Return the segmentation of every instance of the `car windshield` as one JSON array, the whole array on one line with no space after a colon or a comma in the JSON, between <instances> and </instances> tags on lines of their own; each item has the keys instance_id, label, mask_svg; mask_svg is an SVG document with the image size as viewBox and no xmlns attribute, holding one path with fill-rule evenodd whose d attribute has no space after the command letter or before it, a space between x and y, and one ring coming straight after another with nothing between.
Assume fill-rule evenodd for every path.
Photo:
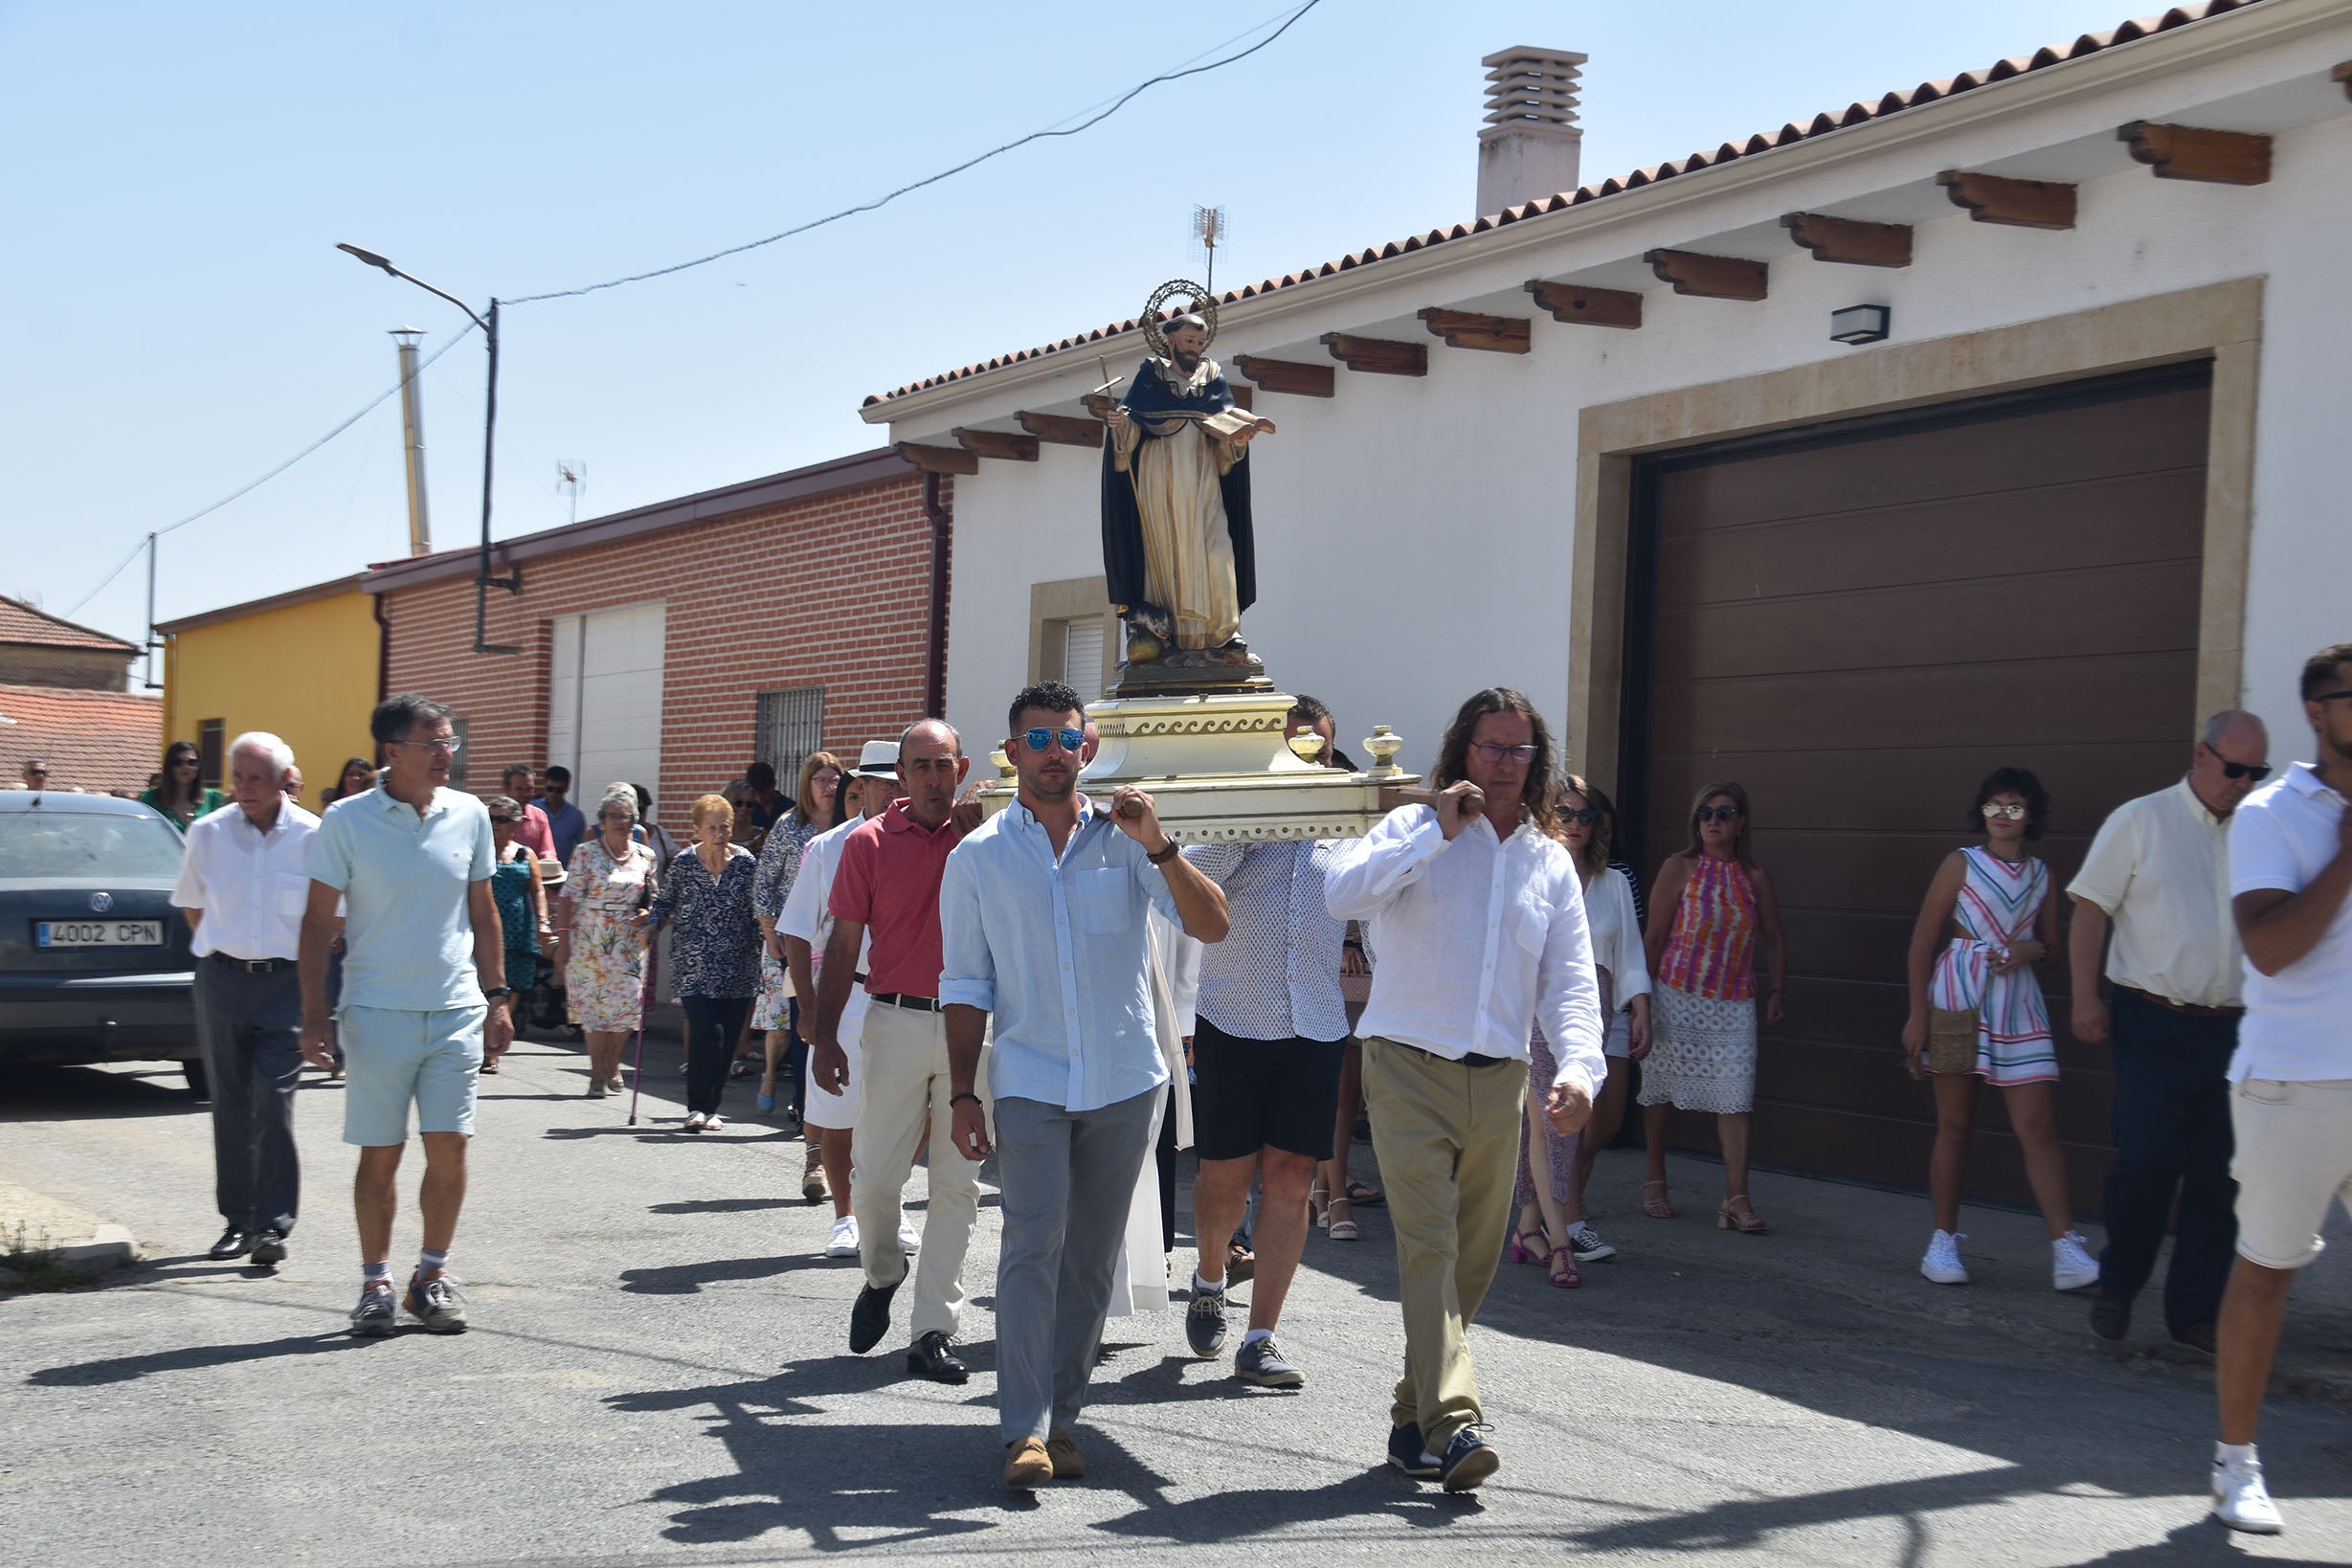
<instances>
[{"instance_id":1,"label":"car windshield","mask_svg":"<svg viewBox=\"0 0 2352 1568\"><path fill-rule=\"evenodd\" d=\"M141 816L30 810L0 815L0 878L46 878L120 880L177 877L184 848L179 835L159 818Z\"/></svg>"}]
</instances>

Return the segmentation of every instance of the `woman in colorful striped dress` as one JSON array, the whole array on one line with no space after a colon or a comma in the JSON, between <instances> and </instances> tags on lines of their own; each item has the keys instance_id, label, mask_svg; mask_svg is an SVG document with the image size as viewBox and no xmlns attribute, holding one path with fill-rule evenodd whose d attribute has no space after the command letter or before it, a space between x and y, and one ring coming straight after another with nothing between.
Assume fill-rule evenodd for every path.
<instances>
[{"instance_id":1,"label":"woman in colorful striped dress","mask_svg":"<svg viewBox=\"0 0 2352 1568\"><path fill-rule=\"evenodd\" d=\"M1748 853L1749 798L1742 785L1728 781L1702 787L1693 802L1688 845L1662 865L1648 903L1646 947L1652 976L1652 1046L1644 1065L1641 1090L1647 1160L1642 1210L1651 1218L1671 1219L1665 1156L1666 1125L1673 1109L1715 1114L1725 1174L1725 1198L1716 1215L1718 1228L1755 1234L1768 1229L1748 1195L1750 1133L1757 1054L1755 945L1764 945L1769 976L1763 1011L1766 1023L1781 1023L1787 957L1773 882Z\"/></svg>"},{"instance_id":2,"label":"woman in colorful striped dress","mask_svg":"<svg viewBox=\"0 0 2352 1568\"><path fill-rule=\"evenodd\" d=\"M2004 767L1985 777L1968 816L1986 842L1948 854L1931 885L1915 925L1909 956L1910 1011L1903 1034L1904 1048L1934 1079L1938 1127L1929 1168L1936 1227L1921 1265L1922 1275L1938 1284L1966 1284L1968 1277L1958 1251L1961 1184L1973 1127L1978 1078L2001 1089L2050 1241L2054 1287L2064 1291L2095 1284L2099 1268L2072 1226L2071 1195L2057 1135L2050 1086L2059 1076L2048 1009L2034 967L2057 950L2060 923L2047 867L2025 847L2043 835L2050 796L2030 771Z\"/></svg>"}]
</instances>

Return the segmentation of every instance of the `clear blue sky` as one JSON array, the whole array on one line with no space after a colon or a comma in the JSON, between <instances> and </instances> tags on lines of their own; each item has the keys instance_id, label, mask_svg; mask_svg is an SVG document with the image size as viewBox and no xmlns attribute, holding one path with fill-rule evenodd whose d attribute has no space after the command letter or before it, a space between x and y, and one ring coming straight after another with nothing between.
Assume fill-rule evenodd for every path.
<instances>
[{"instance_id":1,"label":"clear blue sky","mask_svg":"<svg viewBox=\"0 0 2352 1568\"><path fill-rule=\"evenodd\" d=\"M7 493L0 589L65 614L137 540L258 475L393 383L391 327L414 323L437 344L463 323L453 308L332 250L348 238L475 302L575 285L699 255L872 196L1083 110L1287 7L1279 0L1218 7L692 4L0 4L1 295L10 302L0 440ZM675 278L514 310L504 319L496 508L502 537L564 523L556 461L586 461L585 518L873 447L855 412L865 393L1132 314L1155 282L1189 272L1185 224L1194 202L1226 205L1232 231L1219 283L1249 281L1472 214L1483 54L1517 43L1585 50L1585 179L1619 173L2121 22L2132 0L1650 0L1638 4L1326 0L1277 44L1226 71L1154 90L1085 136L1033 146L874 213ZM396 398L282 478L164 542L158 613L165 618L333 577L406 551ZM423 377L436 545L462 545L478 532L482 351L464 343ZM135 569L84 607L79 617L134 638L144 629L144 579Z\"/></svg>"}]
</instances>

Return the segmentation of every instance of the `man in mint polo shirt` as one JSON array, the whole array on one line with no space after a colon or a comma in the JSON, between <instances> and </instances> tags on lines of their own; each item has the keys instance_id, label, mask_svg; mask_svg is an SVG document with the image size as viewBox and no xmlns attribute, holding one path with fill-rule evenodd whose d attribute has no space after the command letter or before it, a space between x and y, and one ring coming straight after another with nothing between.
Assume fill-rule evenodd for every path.
<instances>
[{"instance_id":1,"label":"man in mint polo shirt","mask_svg":"<svg viewBox=\"0 0 2352 1568\"><path fill-rule=\"evenodd\" d=\"M362 1295L350 1317L354 1334L390 1333L395 1313L390 1258L400 1164L414 1103L427 1164L418 1196L423 1224L422 1251L404 1296L407 1309L431 1333L463 1333L466 1309L446 1266L466 1184L466 1143L474 1126L477 1076L482 1061L504 1053L512 1040L501 930L490 885L495 857L486 809L475 795L445 787L459 745L449 708L420 696L403 693L376 706L370 730L391 760L376 788L334 802L311 840L306 866L312 885L300 938L303 1055L319 1066L330 1064L326 961L339 921L347 943L338 1019L346 1061L345 1141L360 1148L353 1198L365 1268Z\"/></svg>"}]
</instances>

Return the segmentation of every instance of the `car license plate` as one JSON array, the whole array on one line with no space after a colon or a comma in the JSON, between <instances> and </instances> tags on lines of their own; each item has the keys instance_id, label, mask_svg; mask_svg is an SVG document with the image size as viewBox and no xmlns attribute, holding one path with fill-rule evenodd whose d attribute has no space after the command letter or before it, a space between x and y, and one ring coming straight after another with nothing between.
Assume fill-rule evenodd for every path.
<instances>
[{"instance_id":1,"label":"car license plate","mask_svg":"<svg viewBox=\"0 0 2352 1568\"><path fill-rule=\"evenodd\" d=\"M96 920L40 921L34 924L35 946L42 949L148 946L161 945L164 939L162 920Z\"/></svg>"}]
</instances>

